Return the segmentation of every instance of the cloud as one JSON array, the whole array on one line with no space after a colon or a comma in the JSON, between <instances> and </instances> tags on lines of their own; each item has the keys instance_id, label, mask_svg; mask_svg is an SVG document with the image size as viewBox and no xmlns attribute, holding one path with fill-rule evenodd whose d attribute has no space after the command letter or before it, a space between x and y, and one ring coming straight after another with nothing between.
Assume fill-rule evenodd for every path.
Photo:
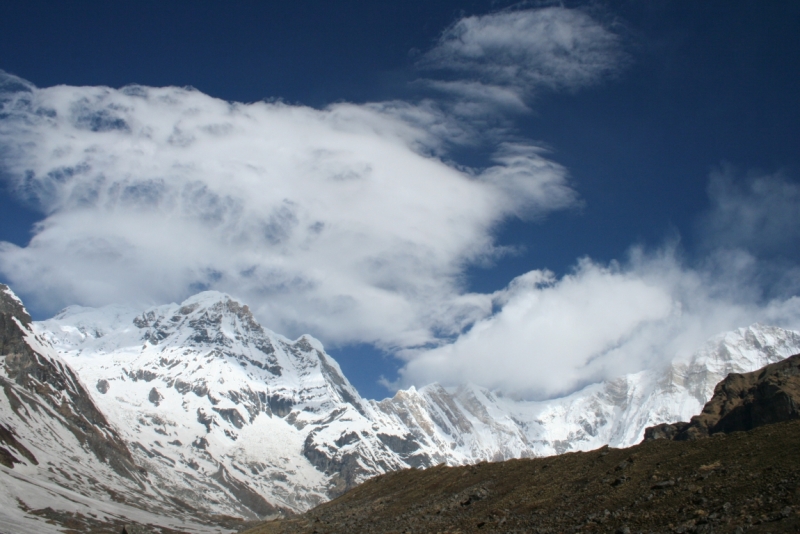
<instances>
[{"instance_id":1,"label":"cloud","mask_svg":"<svg viewBox=\"0 0 800 534\"><path fill-rule=\"evenodd\" d=\"M681 258L676 242L650 253L634 246L624 263L599 264L588 259L579 260L574 272L558 279L546 271L532 271L515 279L507 288L492 295L493 312L479 320L450 344L424 350L407 350L400 355L407 361L395 386L441 382L445 384L472 382L519 397L544 398L568 393L593 382L659 366L677 357L687 357L713 335L757 322L800 330L800 270L797 255L797 226L800 201L798 186L781 175L758 175L735 181L732 168L712 173L709 182L710 209L701 218L702 242L706 245L694 267Z\"/></svg>"},{"instance_id":2,"label":"cloud","mask_svg":"<svg viewBox=\"0 0 800 534\"><path fill-rule=\"evenodd\" d=\"M464 293L464 270L472 264L486 264L507 250L494 244L493 230L509 216L530 220L579 203L564 168L549 159L543 149L517 136L508 116L529 111L526 99L537 87L573 89L594 82L617 68L611 65L619 56L616 36L584 12L547 8L465 18L450 27L419 64L436 78L417 82L435 90L435 99L334 105L321 110L275 103L240 104L221 101L190 89L131 86L118 90L102 87L56 87L40 89L14 76L0 74L0 159L3 175L18 195L37 206L46 215L26 248L0 242L0 272L42 315L68 304L100 305L111 302L147 304L178 300L206 287L226 291L248 301L264 323L290 336L311 331L330 345L364 341L389 350L442 343L490 312L492 296ZM489 157L484 168L467 168L451 160L451 152L474 148Z\"/></svg>"},{"instance_id":3,"label":"cloud","mask_svg":"<svg viewBox=\"0 0 800 534\"><path fill-rule=\"evenodd\" d=\"M238 104L215 99L191 89L132 86L121 88L61 86L41 89L10 75L3 75L1 102L0 140L3 174L18 194L36 204L46 216L26 247L0 243L0 273L43 314L69 304L101 305L114 302L146 304L176 301L207 287L225 291L246 300L265 324L290 336L310 331L328 343L368 342L391 348L435 343L440 335L452 335L485 314L491 303L489 296L462 294L462 272L467 265L497 254L491 230L507 216L536 217L576 202L562 167L546 159L538 148L520 143L498 145L493 161L486 169L465 169L444 162L448 147L471 142L476 133L428 103L337 104L321 110L277 103Z\"/></svg>"},{"instance_id":4,"label":"cloud","mask_svg":"<svg viewBox=\"0 0 800 534\"><path fill-rule=\"evenodd\" d=\"M568 392L590 382L657 365L695 350L708 336L757 321L797 328L800 324L800 272L796 249L800 195L797 185L780 175L739 178L725 167L710 179L711 210L701 219L702 259L689 265L669 243L656 252L633 248L627 260L605 264L579 259L573 272L559 278L544 270L531 270L494 294L467 293L463 285L465 270L503 254L492 233L509 216L531 220L580 203L564 168L548 158L545 151L515 134L508 116L529 111L531 98L543 90L578 90L615 74L626 62L618 36L584 11L552 7L463 18L450 27L419 63L432 78L416 82L450 98L334 105L321 109L275 103L231 104L191 89L132 86L121 88L61 86L43 89L0 71L0 173L19 197L38 206L44 215L27 247L0 242L0 274L42 315L69 304L100 305L111 303L146 305L180 300L204 288L225 291L247 302L264 324L290 337L309 332L331 345L365 342L395 352L406 362L396 385L472 382L523 397L546 397ZM491 153L482 168L467 168L450 160L453 152L478 147Z\"/></svg>"},{"instance_id":5,"label":"cloud","mask_svg":"<svg viewBox=\"0 0 800 534\"><path fill-rule=\"evenodd\" d=\"M782 174L757 174L739 178L733 166L725 165L711 174L708 190L712 208L700 221L700 228L704 243L707 249L722 248L744 249L758 255L793 257L795 261L800 260L800 249L796 246L800 239L800 185L790 181Z\"/></svg>"},{"instance_id":6,"label":"cloud","mask_svg":"<svg viewBox=\"0 0 800 534\"><path fill-rule=\"evenodd\" d=\"M415 81L413 85L434 90L452 97L446 106L451 114L460 117L469 118L475 121L485 120L490 118L503 123L506 115L512 115L531 112L524 99L515 88L510 88L473 81L454 80L450 81L423 79Z\"/></svg>"},{"instance_id":7,"label":"cloud","mask_svg":"<svg viewBox=\"0 0 800 534\"><path fill-rule=\"evenodd\" d=\"M600 265L587 259L580 261L575 272L558 279L546 271L532 271L515 279L507 289L494 294L495 313L476 322L472 328L452 343L429 350L405 352L406 364L396 385L423 384L436 381L448 384L472 382L516 396L530 398L547 398L571 392L589 383L661 365L677 356L687 356L712 335L758 321L796 328L800 325L800 298L790 297L759 304L730 295L724 298L710 275L684 268L670 251L648 258L640 251L633 251L634 258L625 267Z\"/></svg>"},{"instance_id":8,"label":"cloud","mask_svg":"<svg viewBox=\"0 0 800 534\"><path fill-rule=\"evenodd\" d=\"M460 92L466 96L520 108L520 104L511 95L521 100L532 95L538 90L573 90L591 85L618 72L626 62L618 35L584 11L559 7L549 7L543 9L509 10L486 15L465 17L459 20L444 32L433 49L424 54L418 63L420 68L436 72L453 74L459 77L459 81L447 83L433 82L434 87L450 92Z\"/></svg>"}]
</instances>

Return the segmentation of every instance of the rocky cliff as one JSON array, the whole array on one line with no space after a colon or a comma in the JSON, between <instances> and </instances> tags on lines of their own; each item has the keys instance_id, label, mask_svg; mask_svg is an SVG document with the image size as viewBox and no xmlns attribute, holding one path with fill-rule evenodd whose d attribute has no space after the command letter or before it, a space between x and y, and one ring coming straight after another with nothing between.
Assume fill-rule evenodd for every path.
<instances>
[{"instance_id":1,"label":"rocky cliff","mask_svg":"<svg viewBox=\"0 0 800 534\"><path fill-rule=\"evenodd\" d=\"M768 365L761 369L750 373L731 373L716 386L713 396L705 406L699 415L692 417L690 422L666 423L645 429L645 440L666 438L679 441L696 439L719 433L725 433L750 430L763 425L800 418L800 353L782 361Z\"/></svg>"},{"instance_id":2,"label":"rocky cliff","mask_svg":"<svg viewBox=\"0 0 800 534\"><path fill-rule=\"evenodd\" d=\"M15 428L25 423L26 415L31 412L44 412L55 418L73 435L75 439L101 462L109 465L119 475L135 480L138 474L129 449L95 404L76 374L45 342L33 332L31 319L21 303L5 285L0 284L0 354L2 358L2 373L0 379L10 411L20 419ZM36 465L35 457L30 451L26 454L19 450L23 455ZM5 427L4 433L9 436L16 431ZM11 456L11 463L20 463Z\"/></svg>"},{"instance_id":3,"label":"rocky cliff","mask_svg":"<svg viewBox=\"0 0 800 534\"><path fill-rule=\"evenodd\" d=\"M104 412L102 403L95 402L84 383L75 371L37 331L22 303L7 286L0 285L0 429L0 532L19 534L61 532L65 524L84 533L134 519L140 523L182 528L186 532L214 532L219 530L202 522L211 519L196 510L180 506L166 496L152 482L146 469L137 462L129 444Z\"/></svg>"}]
</instances>

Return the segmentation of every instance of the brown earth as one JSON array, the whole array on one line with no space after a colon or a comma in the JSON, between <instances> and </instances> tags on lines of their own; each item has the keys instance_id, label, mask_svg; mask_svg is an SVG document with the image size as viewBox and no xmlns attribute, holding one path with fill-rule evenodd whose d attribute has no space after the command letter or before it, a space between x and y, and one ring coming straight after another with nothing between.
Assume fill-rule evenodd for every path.
<instances>
[{"instance_id":1,"label":"brown earth","mask_svg":"<svg viewBox=\"0 0 800 534\"><path fill-rule=\"evenodd\" d=\"M759 427L749 432L720 433L708 438L689 441L654 440L626 449L602 449L547 458L517 460L460 467L441 466L425 470L412 469L378 476L336 499L295 518L265 523L246 532L250 534L307 533L344 533L601 532L800 532L800 420Z\"/></svg>"}]
</instances>

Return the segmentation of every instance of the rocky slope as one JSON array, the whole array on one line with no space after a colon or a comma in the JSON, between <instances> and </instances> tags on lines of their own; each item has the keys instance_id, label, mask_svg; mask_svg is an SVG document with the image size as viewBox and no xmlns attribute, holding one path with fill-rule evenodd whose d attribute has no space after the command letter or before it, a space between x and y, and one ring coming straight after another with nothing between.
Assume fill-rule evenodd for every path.
<instances>
[{"instance_id":1,"label":"rocky slope","mask_svg":"<svg viewBox=\"0 0 800 534\"><path fill-rule=\"evenodd\" d=\"M0 353L2 357L2 374L0 378L11 412L23 422L35 412L45 413L51 418L58 418L59 423L87 450L103 463L107 464L120 476L134 480L138 474L129 450L95 405L75 373L48 345L35 335L31 327L31 319L21 303L6 286L0 285ZM11 429L0 426L4 441L35 466L39 464L33 454L14 438ZM0 451L6 467L25 462L16 458L6 448Z\"/></svg>"},{"instance_id":2,"label":"rocky slope","mask_svg":"<svg viewBox=\"0 0 800 534\"><path fill-rule=\"evenodd\" d=\"M274 521L246 531L251 534L281 534L315 532L554 532L585 531L616 532L797 532L800 528L800 458L795 453L800 437L800 353L751 373L732 373L716 386L713 397L690 423L663 424L645 429L645 443L626 449L603 448L589 453L566 454L551 459L523 460L456 468L437 467L423 471L408 470L372 479L342 497L291 520Z\"/></svg>"},{"instance_id":3,"label":"rocky slope","mask_svg":"<svg viewBox=\"0 0 800 534\"><path fill-rule=\"evenodd\" d=\"M665 438L681 441L696 439L723 432L746 431L767 424L800 418L800 353L754 372L745 374L731 373L717 385L713 396L705 406L700 414L693 417L689 423L684 422L666 423L645 429L645 440Z\"/></svg>"},{"instance_id":4,"label":"rocky slope","mask_svg":"<svg viewBox=\"0 0 800 534\"><path fill-rule=\"evenodd\" d=\"M293 519L269 522L249 530L246 534L425 533L469 533L488 532L521 533L603 532L615 533L660 532L688 533L793 532L800 530L800 460L795 452L800 446L800 421L793 421L691 441L654 440L624 449L603 448L588 452L571 453L548 458L525 459L458 467L441 466L425 470L410 469L376 477L342 496Z\"/></svg>"},{"instance_id":5,"label":"rocky slope","mask_svg":"<svg viewBox=\"0 0 800 534\"><path fill-rule=\"evenodd\" d=\"M691 423L664 424L645 429L645 443L626 449L603 448L587 453L566 454L550 459L520 460L458 468L438 467L422 471L414 469L377 477L335 500L292 520L274 521L246 531L251 534L280 534L356 532L566 532L589 531L616 532L740 532L747 531L797 532L800 528L800 459L795 452L800 444L800 353L751 373L731 373L716 386L713 396Z\"/></svg>"}]
</instances>

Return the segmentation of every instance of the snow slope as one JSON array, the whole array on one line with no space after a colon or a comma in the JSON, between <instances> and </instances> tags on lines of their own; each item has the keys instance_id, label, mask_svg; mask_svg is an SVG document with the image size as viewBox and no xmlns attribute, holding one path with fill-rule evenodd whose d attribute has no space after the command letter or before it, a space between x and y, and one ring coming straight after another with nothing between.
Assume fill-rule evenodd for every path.
<instances>
[{"instance_id":1,"label":"snow slope","mask_svg":"<svg viewBox=\"0 0 800 534\"><path fill-rule=\"evenodd\" d=\"M377 436L372 405L362 400L318 341L306 335L293 342L258 325L248 308L221 294L207 291L177 305L158 307L139 314L116 307L104 309L69 308L51 320L37 326L90 387L93 398L129 443L137 463L145 467L158 486L193 504L210 502L216 512L249 517L274 515L282 510L303 510L324 501L372 475L408 466Z\"/></svg>"},{"instance_id":2,"label":"snow slope","mask_svg":"<svg viewBox=\"0 0 800 534\"><path fill-rule=\"evenodd\" d=\"M469 384L448 390L435 384L417 390L399 391L394 398L376 403L379 410L401 420L411 433L441 445L440 450L449 464L460 464L508 459L518 457L545 456L580 450L591 450L607 444L614 447L627 447L642 441L645 427L665 422L688 420L700 411L713 394L714 386L731 372L741 373L752 371L800 352L800 332L756 324L714 337L686 361L674 361L665 369L644 371L589 386L566 397L538 402L516 401Z\"/></svg>"}]
</instances>

